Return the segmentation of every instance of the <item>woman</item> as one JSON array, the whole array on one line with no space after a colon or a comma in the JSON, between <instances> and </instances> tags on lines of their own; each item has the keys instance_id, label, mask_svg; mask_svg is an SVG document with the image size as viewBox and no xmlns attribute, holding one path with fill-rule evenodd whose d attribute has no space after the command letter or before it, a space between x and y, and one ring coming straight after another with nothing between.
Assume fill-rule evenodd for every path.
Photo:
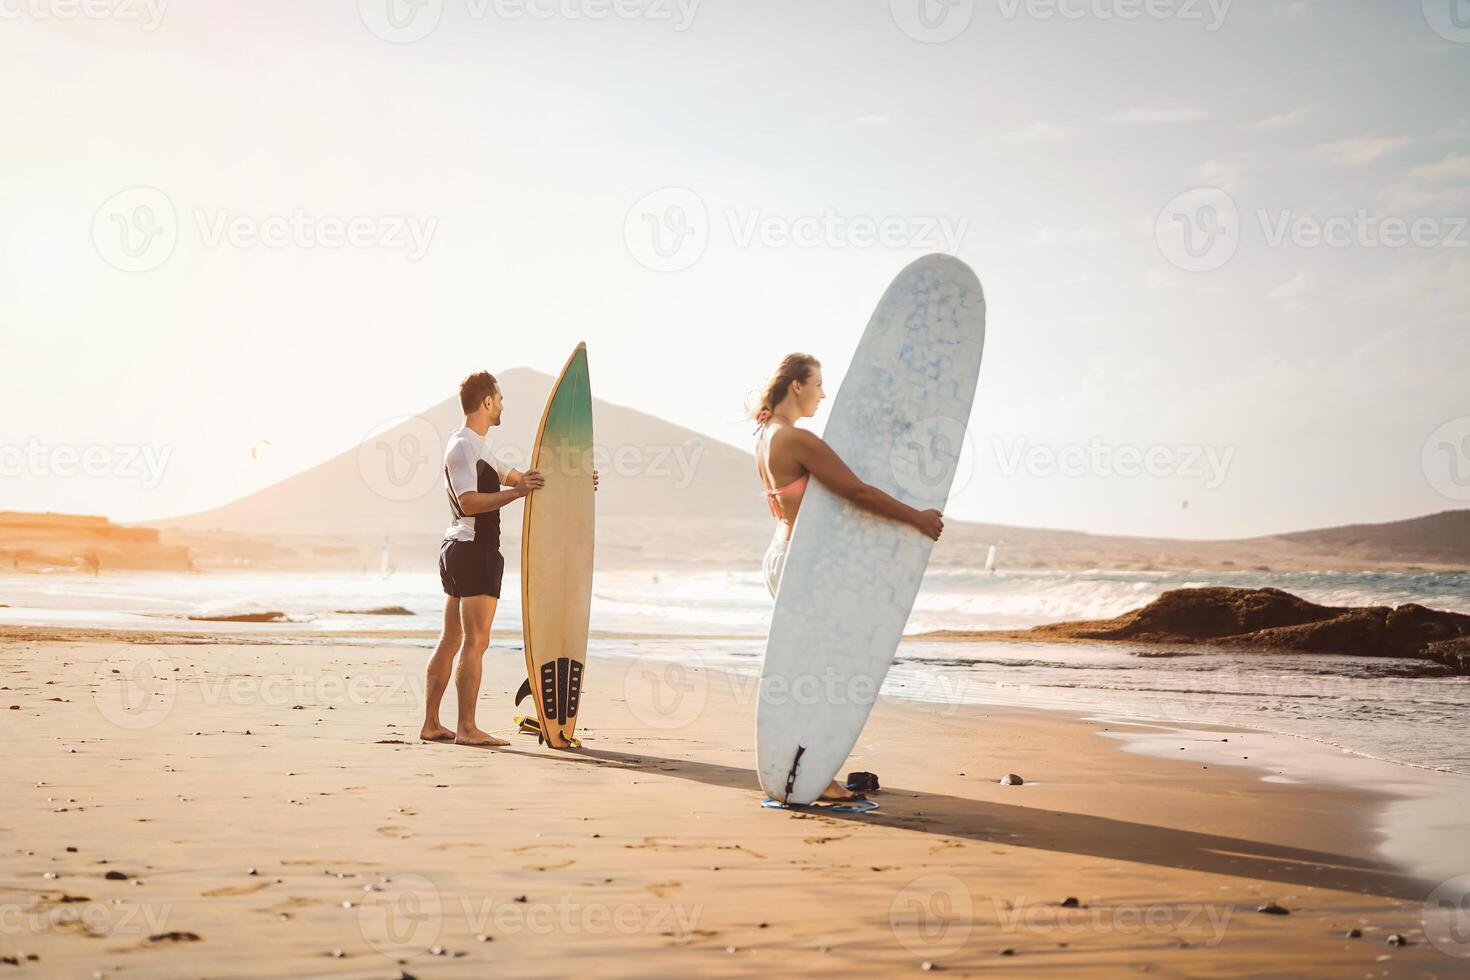
<instances>
[{"instance_id":1,"label":"woman","mask_svg":"<svg viewBox=\"0 0 1470 980\"><path fill-rule=\"evenodd\" d=\"M878 516L910 524L935 541L943 531L942 514L936 510L918 510L861 481L820 437L795 425L798 420L814 416L824 396L820 362L808 354L788 354L770 380L753 415L761 429L756 451L757 468L773 516L778 520L776 530L764 560L765 582L773 598L777 593L793 527L810 477L815 476L829 491ZM820 797L825 801L851 800L854 795L836 780Z\"/></svg>"},{"instance_id":2,"label":"woman","mask_svg":"<svg viewBox=\"0 0 1470 980\"><path fill-rule=\"evenodd\" d=\"M876 515L910 524L933 540L938 540L943 530L942 514L936 510L917 510L877 488L861 481L820 437L795 425L798 420L814 416L824 396L820 361L808 354L789 354L768 383L753 416L761 428L756 451L757 468L772 514L779 522L764 561L765 581L773 599L776 595L792 531L808 481L814 475L829 491Z\"/></svg>"}]
</instances>

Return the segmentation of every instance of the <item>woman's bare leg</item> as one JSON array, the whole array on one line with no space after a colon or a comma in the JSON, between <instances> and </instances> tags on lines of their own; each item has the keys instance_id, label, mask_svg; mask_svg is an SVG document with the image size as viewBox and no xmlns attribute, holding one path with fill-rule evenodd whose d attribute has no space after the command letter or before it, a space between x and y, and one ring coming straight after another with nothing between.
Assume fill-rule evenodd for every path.
<instances>
[{"instance_id":1,"label":"woman's bare leg","mask_svg":"<svg viewBox=\"0 0 1470 980\"><path fill-rule=\"evenodd\" d=\"M424 724L421 733L421 739L429 741L453 742L456 734L442 724L439 717L440 706L452 676L454 657L461 645L463 637L461 624L460 598L446 596L443 625L440 639L426 669L426 703Z\"/></svg>"},{"instance_id":2,"label":"woman's bare leg","mask_svg":"<svg viewBox=\"0 0 1470 980\"><path fill-rule=\"evenodd\" d=\"M848 790L844 784L835 779L823 794L818 798L823 801L850 801L856 799L856 794Z\"/></svg>"}]
</instances>

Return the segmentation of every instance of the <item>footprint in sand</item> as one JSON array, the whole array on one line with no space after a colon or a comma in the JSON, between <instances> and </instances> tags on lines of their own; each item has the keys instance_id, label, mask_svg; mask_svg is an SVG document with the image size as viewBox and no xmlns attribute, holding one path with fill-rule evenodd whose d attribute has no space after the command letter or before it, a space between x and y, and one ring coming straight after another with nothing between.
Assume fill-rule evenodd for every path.
<instances>
[{"instance_id":1,"label":"footprint in sand","mask_svg":"<svg viewBox=\"0 0 1470 980\"><path fill-rule=\"evenodd\" d=\"M665 898L673 892L682 888L682 883L675 881L665 882L652 884L645 886L647 890L661 898Z\"/></svg>"},{"instance_id":2,"label":"footprint in sand","mask_svg":"<svg viewBox=\"0 0 1470 980\"><path fill-rule=\"evenodd\" d=\"M255 893L271 886L272 882L257 882L257 883L228 886L208 890L201 893L201 897L222 897L243 895Z\"/></svg>"},{"instance_id":3,"label":"footprint in sand","mask_svg":"<svg viewBox=\"0 0 1470 980\"><path fill-rule=\"evenodd\" d=\"M376 832L384 836L400 839L406 839L412 836L404 828L393 826L375 828Z\"/></svg>"}]
</instances>

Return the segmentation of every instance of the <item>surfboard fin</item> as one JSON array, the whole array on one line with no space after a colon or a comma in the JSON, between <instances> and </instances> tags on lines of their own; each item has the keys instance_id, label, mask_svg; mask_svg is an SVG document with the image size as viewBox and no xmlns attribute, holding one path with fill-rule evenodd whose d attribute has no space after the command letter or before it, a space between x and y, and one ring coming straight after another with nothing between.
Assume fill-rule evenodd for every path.
<instances>
[{"instance_id":1,"label":"surfboard fin","mask_svg":"<svg viewBox=\"0 0 1470 980\"><path fill-rule=\"evenodd\" d=\"M538 744L544 741L544 734L541 728L539 720L533 717L517 716L514 718L520 734L531 735L537 736L538 740Z\"/></svg>"},{"instance_id":2,"label":"surfboard fin","mask_svg":"<svg viewBox=\"0 0 1470 980\"><path fill-rule=\"evenodd\" d=\"M526 679L518 690L513 704L518 706L524 699L531 695L532 691L530 680Z\"/></svg>"}]
</instances>

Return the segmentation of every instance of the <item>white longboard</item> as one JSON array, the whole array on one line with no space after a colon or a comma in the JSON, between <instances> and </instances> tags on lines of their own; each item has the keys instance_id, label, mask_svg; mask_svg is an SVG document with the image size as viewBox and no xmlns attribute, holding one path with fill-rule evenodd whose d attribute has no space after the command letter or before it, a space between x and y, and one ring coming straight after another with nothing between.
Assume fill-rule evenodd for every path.
<instances>
[{"instance_id":1,"label":"white longboard","mask_svg":"<svg viewBox=\"0 0 1470 980\"><path fill-rule=\"evenodd\" d=\"M761 676L757 723L757 754L761 787L776 801L799 804L814 802L838 772L858 739L894 657L934 545L915 528L857 509L812 480L803 499L779 588ZM958 465L981 363L985 326L985 303L980 281L965 264L950 256L929 255L906 267L885 293L867 327L834 403L823 437L860 479L919 509L944 509Z\"/></svg>"}]
</instances>

